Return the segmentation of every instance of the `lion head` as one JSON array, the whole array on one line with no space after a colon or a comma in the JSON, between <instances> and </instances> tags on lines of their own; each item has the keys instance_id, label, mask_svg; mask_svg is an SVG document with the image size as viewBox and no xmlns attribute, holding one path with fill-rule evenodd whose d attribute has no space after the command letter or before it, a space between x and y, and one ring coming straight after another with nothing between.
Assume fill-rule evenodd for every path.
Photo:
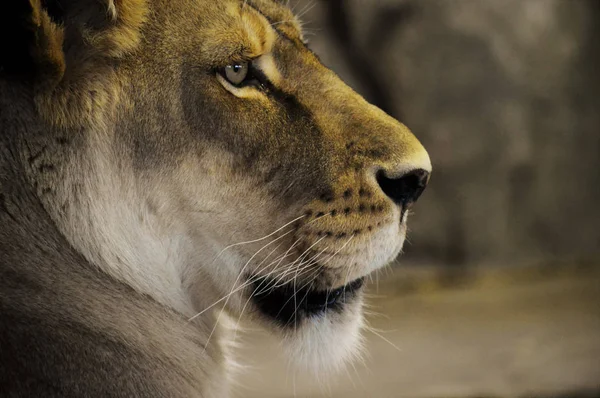
<instances>
[{"instance_id":1,"label":"lion head","mask_svg":"<svg viewBox=\"0 0 600 398\"><path fill-rule=\"evenodd\" d=\"M307 47L297 18L279 2L268 0L68 0L39 2L31 0L23 9L28 21L13 22L25 33L15 43L29 49L1 59L5 72L17 76L32 108L29 125L19 142L25 152L25 172L46 209L63 235L91 264L189 318L214 323L223 311L235 317L252 318L281 336L292 358L314 369L334 368L352 356L360 339L363 277L393 260L401 251L406 231L407 211L425 188L432 167L427 153L408 128L372 105L346 85Z\"/></svg>"}]
</instances>

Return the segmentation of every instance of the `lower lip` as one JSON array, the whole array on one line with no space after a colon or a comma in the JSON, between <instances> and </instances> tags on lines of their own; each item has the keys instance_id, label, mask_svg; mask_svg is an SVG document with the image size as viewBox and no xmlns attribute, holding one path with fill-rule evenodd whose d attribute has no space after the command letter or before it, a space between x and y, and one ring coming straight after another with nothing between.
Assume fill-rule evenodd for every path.
<instances>
[{"instance_id":1,"label":"lower lip","mask_svg":"<svg viewBox=\"0 0 600 398\"><path fill-rule=\"evenodd\" d=\"M282 326L295 325L298 320L307 317L317 316L331 310L341 311L344 305L355 297L363 285L364 279L360 278L346 285L333 290L321 291L315 291L308 288L295 286L291 283L274 289L268 289L269 283L275 283L265 278L261 278L254 282L254 292L252 297L254 302L263 314L267 316Z\"/></svg>"}]
</instances>

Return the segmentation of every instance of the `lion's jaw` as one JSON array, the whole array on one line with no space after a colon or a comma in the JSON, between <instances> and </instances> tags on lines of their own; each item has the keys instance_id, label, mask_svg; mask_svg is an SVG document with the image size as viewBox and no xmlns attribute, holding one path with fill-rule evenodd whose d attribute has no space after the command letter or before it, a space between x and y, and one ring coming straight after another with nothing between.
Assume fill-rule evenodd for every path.
<instances>
[{"instance_id":1,"label":"lion's jaw","mask_svg":"<svg viewBox=\"0 0 600 398\"><path fill-rule=\"evenodd\" d=\"M189 293L195 297L194 304L198 314L213 313L218 320L226 314L235 320L234 326L239 327L246 321L256 322L266 327L281 339L283 349L292 364L303 370L320 374L338 370L349 361L360 356L362 345L361 331L364 325L362 284L357 283L369 274L393 261L401 250L405 238L407 213L394 206L384 218L389 222L378 221L375 217L373 230L336 239L332 242L326 242L326 236L320 237L306 232L331 216L331 209L328 217L311 214L309 208L316 205L269 209L259 204L274 202L268 193L253 187L256 181L237 180L233 194L229 195L231 202L221 203L218 214L207 211L198 211L196 216L188 212L187 219L196 218L197 225L217 224L218 228L199 229L192 241L196 242L197 261L202 264L200 274L194 265L186 267L200 277L190 278ZM230 178L226 153L220 153L215 160L223 174L213 173L211 178L204 181L212 197L206 196L202 206L206 209L226 196L223 191L233 188L220 186L219 181ZM328 207L344 209L350 199L342 196L328 200ZM198 197L197 186L190 184L188 197ZM250 206L255 211L241 215L239 209ZM323 307L315 306L313 294L322 300ZM332 297L340 288L342 292L334 303Z\"/></svg>"}]
</instances>

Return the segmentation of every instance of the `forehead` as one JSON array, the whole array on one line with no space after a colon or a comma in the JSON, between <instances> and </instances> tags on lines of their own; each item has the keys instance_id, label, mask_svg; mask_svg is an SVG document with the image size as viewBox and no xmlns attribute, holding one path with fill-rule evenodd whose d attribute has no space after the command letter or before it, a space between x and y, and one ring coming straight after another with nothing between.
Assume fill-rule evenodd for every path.
<instances>
[{"instance_id":1,"label":"forehead","mask_svg":"<svg viewBox=\"0 0 600 398\"><path fill-rule=\"evenodd\" d=\"M209 0L201 2L199 11L203 17L201 24L205 27L201 45L203 54L209 54L210 62L215 65L219 65L253 58L270 51L279 34L295 41L302 41L302 36L300 24L290 9L275 1L269 0L235 0L221 1Z\"/></svg>"}]
</instances>

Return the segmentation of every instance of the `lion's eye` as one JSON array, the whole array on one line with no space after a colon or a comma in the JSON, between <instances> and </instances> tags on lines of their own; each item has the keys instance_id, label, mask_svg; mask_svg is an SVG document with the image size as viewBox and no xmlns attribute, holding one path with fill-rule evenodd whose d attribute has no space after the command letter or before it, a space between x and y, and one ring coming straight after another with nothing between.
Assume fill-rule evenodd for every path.
<instances>
[{"instance_id":1,"label":"lion's eye","mask_svg":"<svg viewBox=\"0 0 600 398\"><path fill-rule=\"evenodd\" d=\"M249 74L249 69L250 67L248 62L241 62L236 64L228 65L223 69L223 74L227 81L236 86L240 86L245 81Z\"/></svg>"},{"instance_id":2,"label":"lion's eye","mask_svg":"<svg viewBox=\"0 0 600 398\"><path fill-rule=\"evenodd\" d=\"M268 82L268 78L258 69L253 66L251 61L246 61L242 62L237 62L217 69L217 73L221 76L223 80L237 88L248 87L253 87L262 90L267 90Z\"/></svg>"}]
</instances>

